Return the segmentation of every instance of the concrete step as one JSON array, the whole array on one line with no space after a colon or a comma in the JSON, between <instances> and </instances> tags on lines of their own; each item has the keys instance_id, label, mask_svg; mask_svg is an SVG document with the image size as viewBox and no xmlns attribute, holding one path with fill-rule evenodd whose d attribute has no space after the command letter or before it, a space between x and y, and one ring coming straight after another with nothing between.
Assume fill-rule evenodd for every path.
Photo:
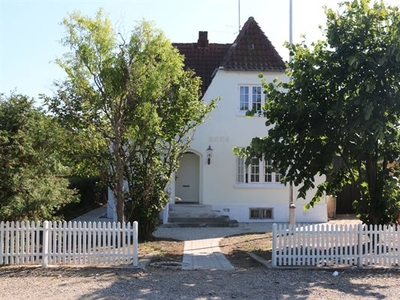
<instances>
[{"instance_id":1,"label":"concrete step","mask_svg":"<svg viewBox=\"0 0 400 300\"><path fill-rule=\"evenodd\" d=\"M190 218L209 218L216 217L220 216L219 212L215 211L212 210L212 206L210 205L187 204L186 204L173 204L169 206L169 218L181 217Z\"/></svg>"},{"instance_id":2,"label":"concrete step","mask_svg":"<svg viewBox=\"0 0 400 300\"><path fill-rule=\"evenodd\" d=\"M169 210L172 211L212 211L212 206L210 205L192 204L181 204L177 203L179 204L170 204L169 206Z\"/></svg>"},{"instance_id":3,"label":"concrete step","mask_svg":"<svg viewBox=\"0 0 400 300\"><path fill-rule=\"evenodd\" d=\"M168 227L234 227L239 225L237 221L230 220L228 216L221 215L219 211L213 211L211 205L189 204L170 204L169 206Z\"/></svg>"},{"instance_id":4,"label":"concrete step","mask_svg":"<svg viewBox=\"0 0 400 300\"><path fill-rule=\"evenodd\" d=\"M198 222L177 222L165 224L164 223L163 227L171 228L182 227L190 227L194 228L199 227L238 227L239 223L235 220L229 220L229 222L212 223Z\"/></svg>"},{"instance_id":5,"label":"concrete step","mask_svg":"<svg viewBox=\"0 0 400 300\"><path fill-rule=\"evenodd\" d=\"M216 217L220 216L220 214L216 212L208 211L210 212L200 211L185 211L183 212L171 211L169 212L169 216L170 218L177 217L196 218L209 218Z\"/></svg>"},{"instance_id":6,"label":"concrete step","mask_svg":"<svg viewBox=\"0 0 400 300\"><path fill-rule=\"evenodd\" d=\"M169 218L169 222L174 223L178 222L181 223L215 223L213 224L220 223L228 222L230 221L229 217L225 216L218 216L214 217L171 217Z\"/></svg>"}]
</instances>

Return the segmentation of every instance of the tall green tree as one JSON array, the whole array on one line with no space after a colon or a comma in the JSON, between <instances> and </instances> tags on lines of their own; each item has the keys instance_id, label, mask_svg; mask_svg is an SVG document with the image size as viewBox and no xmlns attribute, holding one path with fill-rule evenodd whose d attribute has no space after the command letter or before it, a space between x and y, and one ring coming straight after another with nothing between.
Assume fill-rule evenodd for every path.
<instances>
[{"instance_id":1,"label":"tall green tree","mask_svg":"<svg viewBox=\"0 0 400 300\"><path fill-rule=\"evenodd\" d=\"M199 100L200 80L190 71L184 70L183 58L164 35L150 23L144 21L138 24L128 37L115 33L108 19L100 10L94 18L85 17L78 13L73 13L63 20L63 24L67 31L63 44L72 50L57 62L67 73L67 81L57 84L58 92L54 97L46 99L49 109L63 120L69 128L87 136L88 151L93 154L93 162L103 173L115 198L118 221L124 221L126 216L130 221L138 220L142 239L148 238L156 227L158 216L168 198L166 186L177 167L179 158L188 147L195 130L215 105L215 100L208 104Z\"/></svg>"},{"instance_id":2,"label":"tall green tree","mask_svg":"<svg viewBox=\"0 0 400 300\"><path fill-rule=\"evenodd\" d=\"M12 95L8 97L1 95L0 104L0 220L12 221L21 220L40 220L51 219L56 211L63 205L78 200L75 191L68 189L69 181L63 176L68 175L68 170L62 162L62 157L58 151L63 143L63 130L49 117L33 106L33 100L21 95Z\"/></svg>"},{"instance_id":3,"label":"tall green tree","mask_svg":"<svg viewBox=\"0 0 400 300\"><path fill-rule=\"evenodd\" d=\"M288 64L286 72L291 80L286 83L282 82L264 83L268 98L265 106L268 126L274 126L268 130L268 136L264 138L255 138L246 152L249 157L262 155L273 160L276 166L285 175L285 180L300 186L298 197L305 197L305 192L315 187L314 176L327 174L330 180L319 185L315 196L307 207L312 206L326 193L335 195L345 184L352 183L356 184L361 194L361 199L354 202L358 217L366 224L385 224L391 222L399 213L400 196L398 162L400 155L400 17L399 8L387 6L381 2L372 3L367 0L355 0L341 3L341 13L326 8L327 24L325 34L326 40L313 43L310 48L304 42L294 45L288 45L292 60ZM337 168L333 168L332 159L338 156L343 163Z\"/></svg>"}]
</instances>

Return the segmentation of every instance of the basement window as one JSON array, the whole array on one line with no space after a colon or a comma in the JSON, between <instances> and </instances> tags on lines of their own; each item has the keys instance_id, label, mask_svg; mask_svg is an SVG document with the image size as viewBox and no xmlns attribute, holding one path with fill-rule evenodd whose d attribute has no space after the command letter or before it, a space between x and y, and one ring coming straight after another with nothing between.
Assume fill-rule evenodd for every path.
<instances>
[{"instance_id":1,"label":"basement window","mask_svg":"<svg viewBox=\"0 0 400 300\"><path fill-rule=\"evenodd\" d=\"M273 219L273 212L272 208L250 208L249 213L249 218L252 219Z\"/></svg>"}]
</instances>

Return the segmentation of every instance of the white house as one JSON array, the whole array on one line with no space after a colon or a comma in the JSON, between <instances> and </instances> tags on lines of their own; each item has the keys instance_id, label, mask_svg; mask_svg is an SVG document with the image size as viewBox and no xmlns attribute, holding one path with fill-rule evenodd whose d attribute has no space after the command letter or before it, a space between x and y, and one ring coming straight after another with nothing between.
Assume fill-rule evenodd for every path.
<instances>
[{"instance_id":1,"label":"white house","mask_svg":"<svg viewBox=\"0 0 400 300\"><path fill-rule=\"evenodd\" d=\"M222 98L217 107L210 115L211 119L202 124L196 132L190 150L184 154L171 189L171 203L175 202L176 197L184 203L210 205L213 210L240 222L255 222L260 221L289 222L289 187L279 183L280 175L267 169L267 162L261 161L246 168L244 161L233 154L232 150L234 146L247 147L253 137L266 135L265 117L261 116L245 117L246 111L254 109L260 111L264 96L261 86L261 80L258 75L262 73L268 81L277 78L284 80L288 79L284 72L285 64L256 21L251 16L244 25L233 44L209 44L207 32L200 32L198 42L186 44L173 44L185 57L185 66L193 69L203 82L202 88L204 102L217 97ZM323 222L327 220L327 208L324 200L308 211L303 211L303 206L309 201L314 193L310 192L307 201L295 200L297 222ZM212 149L212 157L208 158L207 149ZM295 187L293 195L297 195Z\"/></svg>"},{"instance_id":2,"label":"white house","mask_svg":"<svg viewBox=\"0 0 400 300\"><path fill-rule=\"evenodd\" d=\"M266 135L268 130L265 125L265 117L256 114L252 117L245 117L246 111L254 109L260 112L264 98L259 76L261 72L269 82L276 78L283 80L289 80L284 73L285 65L282 59L255 20L251 16L244 25L233 44L221 44L209 43L207 32L200 32L197 43L175 43L174 45L185 57L185 66L195 71L202 80L203 101L209 101L214 98L221 97L217 108L213 110L208 120L197 129L190 148L182 157L179 168L170 185L171 196L169 205L163 214L164 222L168 222L168 218L175 209L175 217L180 212L176 208L184 203L186 207L209 207L210 211L240 222L289 222L289 187L280 183L280 174L271 172L265 161L258 161L247 168L243 160L233 154L233 147L247 147L253 137ZM314 193L310 191L308 200L295 200L297 222L327 222L327 208L324 200L306 212L303 207L311 198ZM111 208L115 206L111 196L108 213L109 218L116 215ZM297 195L296 186L292 194Z\"/></svg>"}]
</instances>

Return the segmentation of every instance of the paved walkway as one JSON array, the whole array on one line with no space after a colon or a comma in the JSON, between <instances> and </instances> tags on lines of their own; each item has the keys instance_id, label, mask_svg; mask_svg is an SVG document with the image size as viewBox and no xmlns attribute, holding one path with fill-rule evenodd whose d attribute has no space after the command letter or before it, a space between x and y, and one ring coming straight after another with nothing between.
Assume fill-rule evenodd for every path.
<instances>
[{"instance_id":1,"label":"paved walkway","mask_svg":"<svg viewBox=\"0 0 400 300\"><path fill-rule=\"evenodd\" d=\"M233 267L229 261L222 253L219 246L219 243L222 238L215 238L211 239L190 240L184 242L184 249L182 265L182 269L185 270L210 269L219 269L232 270Z\"/></svg>"},{"instance_id":2,"label":"paved walkway","mask_svg":"<svg viewBox=\"0 0 400 300\"><path fill-rule=\"evenodd\" d=\"M174 239L184 241L184 249L182 266L182 270L210 269L217 270L232 270L233 267L227 258L222 253L219 247L219 242L226 236L249 233L259 233L272 231L272 223L239 223L239 227L215 227L211 228L207 227L187 228L175 228L159 227L154 233L154 237ZM112 220L106 218L106 207L101 207L73 220L76 221L103 221L107 222ZM358 222L353 216L338 216L337 220L330 221L329 224L348 224Z\"/></svg>"},{"instance_id":3,"label":"paved walkway","mask_svg":"<svg viewBox=\"0 0 400 300\"><path fill-rule=\"evenodd\" d=\"M169 228L161 227L156 230L153 235L160 238L171 238L184 241L184 249L182 265L182 270L212 269L213 270L231 270L234 268L226 257L222 253L219 246L220 241L226 236L248 233L272 231L272 223L240 223L238 227L216 227L210 228L206 227L190 228Z\"/></svg>"}]
</instances>

